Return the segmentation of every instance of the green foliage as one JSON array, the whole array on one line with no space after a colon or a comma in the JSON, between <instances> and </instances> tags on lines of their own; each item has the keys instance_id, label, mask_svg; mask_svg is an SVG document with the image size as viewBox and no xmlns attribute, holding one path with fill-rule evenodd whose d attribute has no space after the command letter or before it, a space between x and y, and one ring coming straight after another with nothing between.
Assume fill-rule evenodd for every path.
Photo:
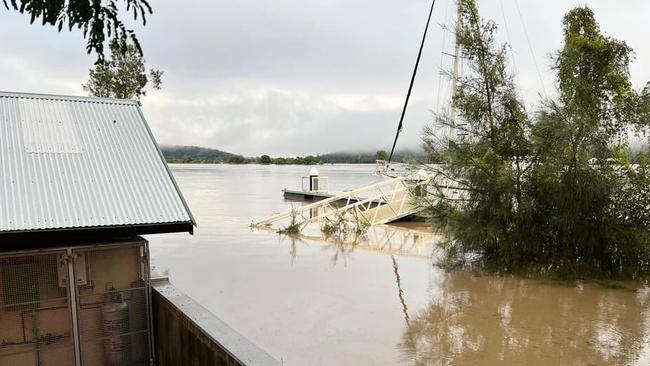
<instances>
[{"instance_id":1,"label":"green foliage","mask_svg":"<svg viewBox=\"0 0 650 366\"><path fill-rule=\"evenodd\" d=\"M304 225L298 221L297 216L295 209L292 209L291 215L291 219L288 225L279 229L277 233L283 235L293 235L300 234Z\"/></svg>"},{"instance_id":2,"label":"green foliage","mask_svg":"<svg viewBox=\"0 0 650 366\"><path fill-rule=\"evenodd\" d=\"M316 157L312 155L307 155L309 156L302 157L298 157L294 159L293 160L293 164L302 165L314 165L319 163ZM291 158L287 160L291 161Z\"/></svg>"},{"instance_id":3,"label":"green foliage","mask_svg":"<svg viewBox=\"0 0 650 366\"><path fill-rule=\"evenodd\" d=\"M121 51L118 43L113 42L110 44L111 56L109 60L96 63L94 69L89 69L89 79L87 83L83 85L83 89L88 92L91 96L98 97L105 97L136 100L140 104L141 97L146 95L145 87L149 84L155 89L160 90L162 82L162 71L153 69L146 73L145 61L137 49L134 45L128 45L125 51Z\"/></svg>"},{"instance_id":4,"label":"green foliage","mask_svg":"<svg viewBox=\"0 0 650 366\"><path fill-rule=\"evenodd\" d=\"M111 0L102 1L80 0L2 0L5 8L28 14L32 24L39 18L42 25L56 26L59 32L66 26L71 32L74 28L82 30L84 36L87 40L86 48L88 53L96 52L98 64L104 60L104 45L107 38L117 45L117 50L124 55L128 50L128 42L132 43L139 54L142 55L141 47L133 30L127 28L121 19L118 7L126 5L124 11L132 13L134 20L142 19L142 25L146 25L146 15L153 12L148 0L125 0L121 1Z\"/></svg>"},{"instance_id":5,"label":"green foliage","mask_svg":"<svg viewBox=\"0 0 650 366\"><path fill-rule=\"evenodd\" d=\"M296 224L289 224L289 225L278 230L278 234L288 235L293 234L298 234L302 231L301 230L300 226Z\"/></svg>"},{"instance_id":6,"label":"green foliage","mask_svg":"<svg viewBox=\"0 0 650 366\"><path fill-rule=\"evenodd\" d=\"M311 165L322 164L322 161L318 160L318 158L312 155L307 155L309 156L301 157L299 156L294 158L292 157L280 157L272 159L272 163L278 165Z\"/></svg>"},{"instance_id":7,"label":"green foliage","mask_svg":"<svg viewBox=\"0 0 650 366\"><path fill-rule=\"evenodd\" d=\"M512 78L506 71L506 48L496 45L495 37L496 25L491 22L485 22L479 17L475 1L460 1L461 23L458 40L464 51L463 55L470 64L472 72L460 80L460 88L453 101L463 121L462 129L468 136L456 144L441 144L431 129L425 131L424 146L431 156L444 161L448 165L447 174L467 191L462 198L435 200L429 203L432 216L438 222L449 227L453 236L464 252L479 251L487 257L505 261L509 265L523 234L519 224L525 220L526 209L529 205L523 193L523 178L530 164L526 158L530 150L530 144L525 137L530 128L530 121L517 94ZM447 116L441 115L436 118L439 124L449 127L452 123Z\"/></svg>"},{"instance_id":8,"label":"green foliage","mask_svg":"<svg viewBox=\"0 0 650 366\"><path fill-rule=\"evenodd\" d=\"M326 164L375 164L377 160L386 160L388 157L387 152L385 158L381 151L375 153L365 152L353 153L355 152L342 152L330 153L319 155L316 158ZM421 161L424 157L421 152L403 151L397 151L394 155L392 161L398 163L408 163ZM384 157L383 159L379 157Z\"/></svg>"},{"instance_id":9,"label":"green foliage","mask_svg":"<svg viewBox=\"0 0 650 366\"><path fill-rule=\"evenodd\" d=\"M161 149L168 163L195 163L204 164L233 163L242 164L251 163L285 165L310 165L336 163L349 164L359 163L374 164L377 158L376 154L364 153L366 154L340 153L325 154L316 156L310 155L302 157L277 157L273 158L268 155L264 155L257 157L244 157L244 161L239 158L228 159L232 154L218 150L192 146L163 146ZM416 163L422 161L424 157L421 153L417 154L403 151L395 154L393 162Z\"/></svg>"},{"instance_id":10,"label":"green foliage","mask_svg":"<svg viewBox=\"0 0 650 366\"><path fill-rule=\"evenodd\" d=\"M354 243L361 239L367 232L370 227L369 223L355 211L350 212L336 212L332 217L326 217L321 227L322 233L328 238L332 237L338 241L347 241L352 238Z\"/></svg>"},{"instance_id":11,"label":"green foliage","mask_svg":"<svg viewBox=\"0 0 650 366\"><path fill-rule=\"evenodd\" d=\"M224 162L228 157L233 155L233 154L219 150L193 146L161 146L161 150L165 158L168 163L199 163L203 164L218 163Z\"/></svg>"},{"instance_id":12,"label":"green foliage","mask_svg":"<svg viewBox=\"0 0 650 366\"><path fill-rule=\"evenodd\" d=\"M388 160L388 156L389 157L386 151L382 150L378 150L380 151L377 151L375 156L376 160L380 160L384 161Z\"/></svg>"},{"instance_id":13,"label":"green foliage","mask_svg":"<svg viewBox=\"0 0 650 366\"><path fill-rule=\"evenodd\" d=\"M268 155L261 155L259 159L260 164L264 164L267 165L272 163L272 160L270 156Z\"/></svg>"},{"instance_id":14,"label":"green foliage","mask_svg":"<svg viewBox=\"0 0 650 366\"><path fill-rule=\"evenodd\" d=\"M462 257L477 252L490 266L504 270L523 269L535 265L569 275L579 273L635 274L650 270L650 242L647 234L650 200L647 163L632 166L627 132L634 127L638 132L646 128L640 122L647 108L647 92L637 93L631 87L628 68L631 50L626 44L602 35L590 9L579 7L569 12L564 19L564 46L555 56L559 98L546 100L533 118L525 110L507 68L505 48L495 43L496 24L481 20L474 0L462 0L459 4L462 16L458 40L472 71L460 81L460 89L453 102L462 120L460 129L467 137L455 143L440 143L432 128L425 130L424 147L430 155L447 163L443 173L466 192L460 197L445 197L440 190L425 202L435 222L448 228L452 239L450 252ZM446 116L438 116L437 122L445 127L451 124Z\"/></svg>"},{"instance_id":15,"label":"green foliage","mask_svg":"<svg viewBox=\"0 0 650 366\"><path fill-rule=\"evenodd\" d=\"M246 158L240 155L230 155L226 160L227 163L230 164L244 164L248 163L248 162Z\"/></svg>"},{"instance_id":16,"label":"green foliage","mask_svg":"<svg viewBox=\"0 0 650 366\"><path fill-rule=\"evenodd\" d=\"M180 163L217 164L221 163L236 164L248 164L252 163L286 165L314 165L323 163L316 157L311 155L304 157L295 157L283 158L285 157L272 158L268 155L262 155L259 157L246 157L215 149L204 148L195 146L162 146L161 150L165 158L168 163Z\"/></svg>"},{"instance_id":17,"label":"green foliage","mask_svg":"<svg viewBox=\"0 0 650 366\"><path fill-rule=\"evenodd\" d=\"M366 234L371 225L367 221L357 218L354 223L353 230L354 234L358 236Z\"/></svg>"},{"instance_id":18,"label":"green foliage","mask_svg":"<svg viewBox=\"0 0 650 366\"><path fill-rule=\"evenodd\" d=\"M331 222L328 220L322 225L321 230L324 235L328 237L332 235L337 231L337 227Z\"/></svg>"},{"instance_id":19,"label":"green foliage","mask_svg":"<svg viewBox=\"0 0 650 366\"><path fill-rule=\"evenodd\" d=\"M546 255L551 257L557 266L569 271L575 271L583 267L607 273L634 273L648 269L649 243L643 216L650 204L650 199L641 193L646 190L644 183L648 177L645 165L632 166L628 139L629 130L645 128L641 123L643 99L631 86L629 68L632 50L623 42L602 35L591 9L579 7L570 11L564 18L564 46L555 56L555 68L559 93L557 100L545 102L531 136L539 152L531 174L529 195L536 204L533 219L536 231L545 241ZM634 204L647 209L634 211L630 209Z\"/></svg>"}]
</instances>

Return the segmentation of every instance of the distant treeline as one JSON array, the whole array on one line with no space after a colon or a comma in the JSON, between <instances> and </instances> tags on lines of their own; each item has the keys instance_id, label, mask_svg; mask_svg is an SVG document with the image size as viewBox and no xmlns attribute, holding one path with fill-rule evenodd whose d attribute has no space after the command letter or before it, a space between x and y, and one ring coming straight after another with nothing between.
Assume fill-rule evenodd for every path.
<instances>
[{"instance_id":1,"label":"distant treeline","mask_svg":"<svg viewBox=\"0 0 650 366\"><path fill-rule=\"evenodd\" d=\"M341 152L318 155L317 158L324 163L334 163L355 164L353 163L365 164L374 163L378 160L388 160L388 153L382 150L375 153L366 152L364 153L357 153ZM400 152L396 152L393 156L392 161L395 162L407 163L419 161L424 157L424 153L418 153L407 151L402 151Z\"/></svg>"},{"instance_id":2,"label":"distant treeline","mask_svg":"<svg viewBox=\"0 0 650 366\"><path fill-rule=\"evenodd\" d=\"M218 164L222 163L231 164L264 164L287 165L294 165L339 164L373 164L378 160L387 160L388 155L385 151L381 150L374 153L367 152L361 153L353 153L343 152L293 157L272 157L266 154L256 157L247 157L215 149L192 146L162 146L161 149L165 158L168 163L205 164ZM393 157L393 162L411 162L416 161L424 155L411 152L398 152Z\"/></svg>"}]
</instances>

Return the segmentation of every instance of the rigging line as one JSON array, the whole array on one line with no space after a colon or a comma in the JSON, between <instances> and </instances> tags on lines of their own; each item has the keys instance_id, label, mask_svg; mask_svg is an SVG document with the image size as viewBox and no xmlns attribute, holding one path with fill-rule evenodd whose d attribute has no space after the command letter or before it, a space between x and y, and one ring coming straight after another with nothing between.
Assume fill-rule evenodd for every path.
<instances>
[{"instance_id":1,"label":"rigging line","mask_svg":"<svg viewBox=\"0 0 650 366\"><path fill-rule=\"evenodd\" d=\"M438 112L440 107L441 96L442 84L442 80L443 76L442 71L445 53L445 51L447 44L447 31L443 27L442 49L439 66L440 69L438 75L438 86L435 111ZM449 4L451 0L447 0L445 4L445 8L443 22L442 26L446 28L446 23L448 19L448 14Z\"/></svg>"},{"instance_id":2,"label":"rigging line","mask_svg":"<svg viewBox=\"0 0 650 366\"><path fill-rule=\"evenodd\" d=\"M547 95L545 86L535 55L529 36L526 25L523 18L519 4L518 0L515 0L516 8L521 22L523 27L525 36L528 44L529 49L533 59L534 65L536 69L542 88L545 98Z\"/></svg>"},{"instance_id":3,"label":"rigging line","mask_svg":"<svg viewBox=\"0 0 650 366\"><path fill-rule=\"evenodd\" d=\"M410 83L405 101L401 115L397 130L394 141L392 146L390 155L387 162L389 165L392 159L397 141L403 125L403 121L410 97L415 78L421 57L423 48L428 30L430 22L432 16L435 3L435 0L432 0L432 3L424 31L421 43L412 75Z\"/></svg>"},{"instance_id":4,"label":"rigging line","mask_svg":"<svg viewBox=\"0 0 650 366\"><path fill-rule=\"evenodd\" d=\"M513 46L510 35L509 27L508 24L504 9L503 0L500 0L500 7L503 19L506 32L507 39L509 44L508 45L510 50L513 69L514 73L516 74L518 73L516 63Z\"/></svg>"}]
</instances>

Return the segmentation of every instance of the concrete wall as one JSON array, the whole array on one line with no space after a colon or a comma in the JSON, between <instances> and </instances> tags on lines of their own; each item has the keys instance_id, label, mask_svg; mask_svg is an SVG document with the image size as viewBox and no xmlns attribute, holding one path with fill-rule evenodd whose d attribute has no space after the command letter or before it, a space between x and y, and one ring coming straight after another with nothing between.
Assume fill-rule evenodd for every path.
<instances>
[{"instance_id":1,"label":"concrete wall","mask_svg":"<svg viewBox=\"0 0 650 366\"><path fill-rule=\"evenodd\" d=\"M193 300L179 291L167 281L155 281L152 285L152 296L154 339L157 366L201 366L205 365L215 366L220 365L233 366L237 365L258 366L275 366L281 364L268 354L253 344Z\"/></svg>"}]
</instances>

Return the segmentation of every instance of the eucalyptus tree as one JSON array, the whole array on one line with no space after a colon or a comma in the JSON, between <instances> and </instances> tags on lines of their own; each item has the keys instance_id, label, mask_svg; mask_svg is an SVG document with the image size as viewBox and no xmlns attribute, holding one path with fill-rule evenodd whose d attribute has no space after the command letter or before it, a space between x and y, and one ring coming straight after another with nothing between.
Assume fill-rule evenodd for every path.
<instances>
[{"instance_id":1,"label":"eucalyptus tree","mask_svg":"<svg viewBox=\"0 0 650 366\"><path fill-rule=\"evenodd\" d=\"M89 54L94 52L101 62L104 58L104 46L108 40L118 43L120 51L126 52L128 43L132 43L141 55L142 50L134 31L128 28L124 23L120 8L123 7L123 11L133 16L134 20L141 20L142 24L146 26L146 16L153 12L148 0L2 0L5 8L29 15L31 24L38 20L43 25L54 26L60 33L65 26L70 32L74 29L81 30L87 40L86 49Z\"/></svg>"},{"instance_id":2,"label":"eucalyptus tree","mask_svg":"<svg viewBox=\"0 0 650 366\"><path fill-rule=\"evenodd\" d=\"M530 194L535 204L534 228L530 231L540 240L538 254L560 268L574 271L583 268L612 273L647 270L650 250L647 231L650 200L647 193L648 165L644 158L639 166L630 165L630 132L644 133L646 129L647 92L638 93L631 85L629 67L634 52L625 42L611 38L602 33L593 13L588 7L577 7L566 14L563 21L564 45L553 57L558 96L555 100L547 100L538 114L532 137L541 154L532 174Z\"/></svg>"},{"instance_id":3,"label":"eucalyptus tree","mask_svg":"<svg viewBox=\"0 0 650 366\"><path fill-rule=\"evenodd\" d=\"M136 100L140 104L141 97L146 95L147 91L145 88L149 85L154 89L161 89L163 71L155 69L146 70L145 61L134 45L128 44L125 52L121 52L119 43L113 42L110 45L111 55L109 59L96 63L93 69L89 69L89 78L88 82L82 85L84 90L88 92L91 96L100 97L105 97Z\"/></svg>"},{"instance_id":4,"label":"eucalyptus tree","mask_svg":"<svg viewBox=\"0 0 650 366\"><path fill-rule=\"evenodd\" d=\"M595 274L636 274L650 270L650 162L642 156L638 165L630 164L630 133L646 133L650 107L650 87L637 93L630 82L629 64L632 58L632 49L624 42L608 37L602 33L591 10L586 7L578 7L568 12L563 21L564 41L561 49L553 55L558 96L544 100L540 109L531 117L520 102L512 76L507 72L506 47L495 42L496 24L481 19L474 0L461 0L457 38L471 71L459 80L459 88L452 102L460 118L453 122L444 113L436 117L437 125L425 130L424 147L432 158L443 159L445 168L438 171L454 183L465 193L452 197L444 196L442 189L423 200L436 224L447 227L450 240L450 254L479 253L486 262L502 270L534 268L547 268L570 275L588 272ZM456 126L461 139L448 142L438 138L439 127Z\"/></svg>"}]
</instances>

